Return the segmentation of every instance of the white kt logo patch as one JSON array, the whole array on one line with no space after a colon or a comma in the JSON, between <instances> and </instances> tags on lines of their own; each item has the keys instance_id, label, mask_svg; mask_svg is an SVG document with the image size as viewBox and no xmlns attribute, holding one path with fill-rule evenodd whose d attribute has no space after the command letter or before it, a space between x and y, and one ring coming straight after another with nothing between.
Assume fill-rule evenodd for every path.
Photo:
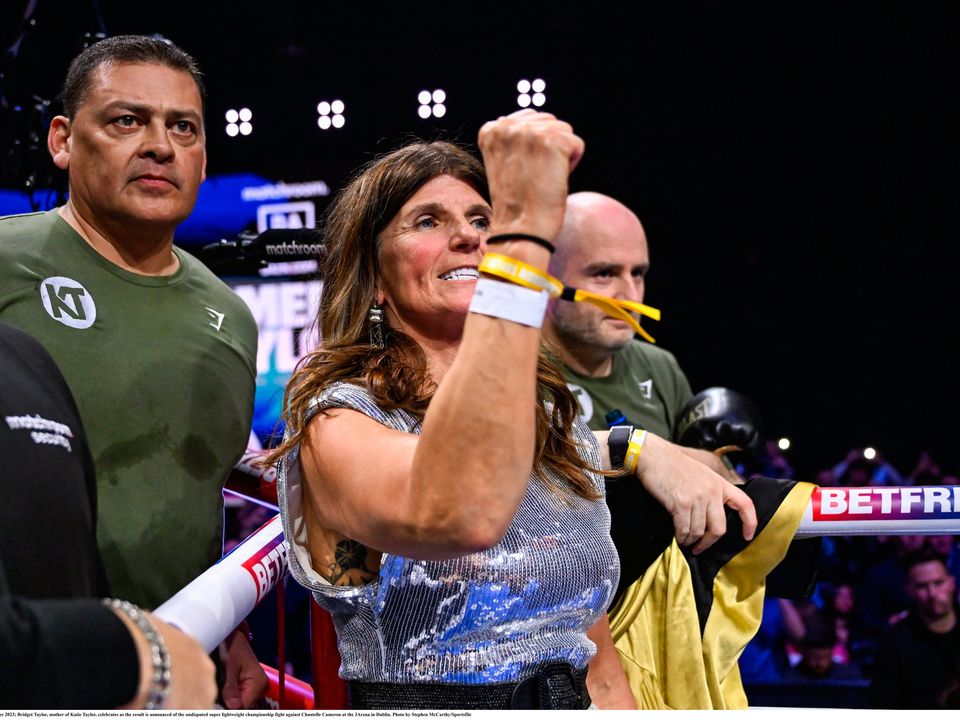
<instances>
[{"instance_id":1,"label":"white kt logo patch","mask_svg":"<svg viewBox=\"0 0 960 720\"><path fill-rule=\"evenodd\" d=\"M86 329L93 325L96 319L96 305L90 293L78 282L70 278L59 276L47 278L40 283L40 294L44 308L51 318L69 327L79 329Z\"/></svg>"}]
</instances>

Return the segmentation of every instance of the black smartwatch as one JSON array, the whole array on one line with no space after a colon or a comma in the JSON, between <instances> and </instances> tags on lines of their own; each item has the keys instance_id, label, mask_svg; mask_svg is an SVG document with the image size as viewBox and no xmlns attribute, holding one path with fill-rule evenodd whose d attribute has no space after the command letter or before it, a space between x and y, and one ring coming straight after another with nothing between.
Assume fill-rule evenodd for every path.
<instances>
[{"instance_id":1,"label":"black smartwatch","mask_svg":"<svg viewBox=\"0 0 960 720\"><path fill-rule=\"evenodd\" d=\"M631 435L635 429L633 425L619 425L610 427L607 442L611 469L622 469Z\"/></svg>"}]
</instances>

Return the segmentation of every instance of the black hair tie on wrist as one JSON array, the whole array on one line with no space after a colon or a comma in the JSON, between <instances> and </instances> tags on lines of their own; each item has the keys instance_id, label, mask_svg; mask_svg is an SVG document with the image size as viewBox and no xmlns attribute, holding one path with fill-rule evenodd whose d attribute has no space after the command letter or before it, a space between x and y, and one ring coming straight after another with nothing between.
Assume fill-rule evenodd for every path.
<instances>
[{"instance_id":1,"label":"black hair tie on wrist","mask_svg":"<svg viewBox=\"0 0 960 720\"><path fill-rule=\"evenodd\" d=\"M532 242L546 249L552 254L555 252L555 246L547 240L537 236L521 233L507 233L492 236L486 240L487 245L492 245L513 240L524 240Z\"/></svg>"}]
</instances>

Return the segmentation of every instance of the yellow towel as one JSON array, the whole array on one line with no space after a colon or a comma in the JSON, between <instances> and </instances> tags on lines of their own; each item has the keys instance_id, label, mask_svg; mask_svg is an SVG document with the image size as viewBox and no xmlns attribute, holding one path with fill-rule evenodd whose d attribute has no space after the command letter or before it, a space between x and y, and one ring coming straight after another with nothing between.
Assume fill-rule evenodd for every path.
<instances>
[{"instance_id":1,"label":"yellow towel","mask_svg":"<svg viewBox=\"0 0 960 720\"><path fill-rule=\"evenodd\" d=\"M710 565L718 560L711 553L720 543L699 556L682 552L674 539L639 578L627 587L609 612L612 637L640 709L742 709L748 706L736 661L760 625L767 576L784 558L815 486L798 481L782 498L771 499L764 508L752 492L762 529L750 543L744 542L718 569ZM731 553L729 542L722 559ZM739 525L727 533L739 532ZM750 485L769 479L759 478Z\"/></svg>"}]
</instances>

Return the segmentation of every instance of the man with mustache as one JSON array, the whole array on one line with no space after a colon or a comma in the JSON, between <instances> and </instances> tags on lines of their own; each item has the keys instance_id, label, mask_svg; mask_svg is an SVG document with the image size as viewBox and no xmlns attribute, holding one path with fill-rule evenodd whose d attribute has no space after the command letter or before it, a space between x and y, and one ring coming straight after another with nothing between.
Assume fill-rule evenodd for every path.
<instances>
[{"instance_id":1,"label":"man with mustache","mask_svg":"<svg viewBox=\"0 0 960 720\"><path fill-rule=\"evenodd\" d=\"M222 549L223 483L248 441L255 385L257 327L244 302L197 260L174 245L174 231L193 209L206 167L203 82L194 59L162 38L120 35L90 45L70 64L61 96L64 112L51 121L47 144L55 165L68 173L69 202L53 211L0 218L0 318L36 337L57 361L78 404L95 462L99 506L98 539L112 592L145 608L155 608L220 558ZM228 707L250 706L267 682L243 633L235 633L225 642L227 678L222 697Z\"/></svg>"}]
</instances>

